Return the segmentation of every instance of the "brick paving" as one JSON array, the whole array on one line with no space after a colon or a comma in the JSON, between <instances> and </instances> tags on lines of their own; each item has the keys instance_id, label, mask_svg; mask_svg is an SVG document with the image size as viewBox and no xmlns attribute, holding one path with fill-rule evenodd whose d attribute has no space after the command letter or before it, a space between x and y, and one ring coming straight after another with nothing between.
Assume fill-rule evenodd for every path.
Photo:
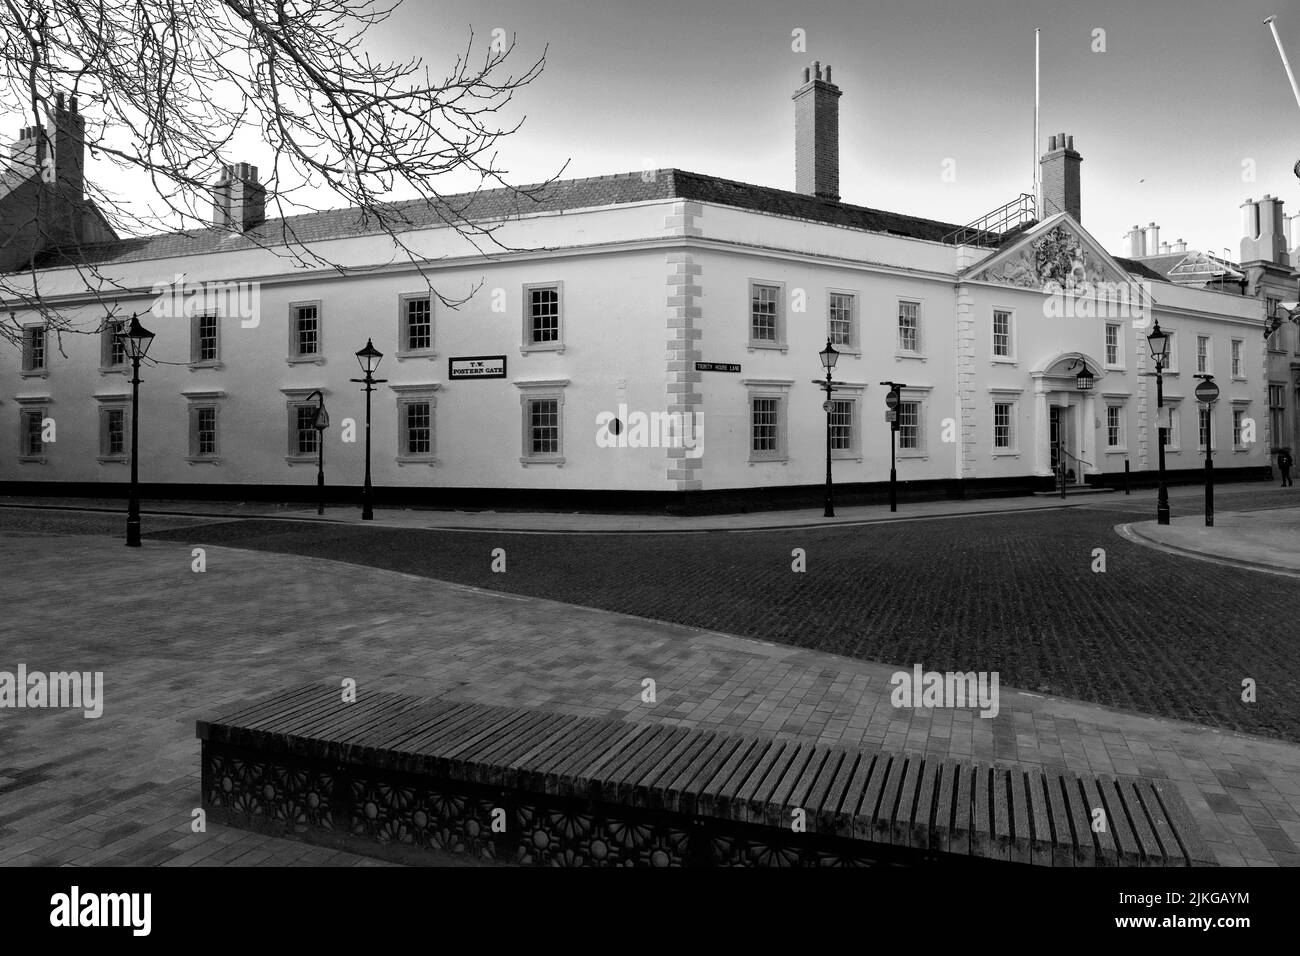
<instances>
[{"instance_id":1,"label":"brick paving","mask_svg":"<svg viewBox=\"0 0 1300 956\"><path fill-rule=\"evenodd\" d=\"M966 710L896 710L889 704L890 666L516 594L491 592L371 567L207 545L207 572L192 573L190 543L148 540L140 550L125 549L115 537L69 534L76 528L64 519L60 536L13 531L0 539L0 596L7 618L0 669L103 670L105 678L104 716L94 721L68 711L0 710L0 864L363 865L373 860L212 825L206 834L189 833L190 812L198 804L198 750L193 721L234 702L298 681L356 679L360 686L599 715L888 747L1021 766L1057 767L1088 773L1140 773L1173 779L1223 864L1300 865L1300 746L1002 688L1001 713L989 720ZM641 703L642 679L657 681L657 703ZM193 532L205 536L227 526L215 524Z\"/></svg>"}]
</instances>

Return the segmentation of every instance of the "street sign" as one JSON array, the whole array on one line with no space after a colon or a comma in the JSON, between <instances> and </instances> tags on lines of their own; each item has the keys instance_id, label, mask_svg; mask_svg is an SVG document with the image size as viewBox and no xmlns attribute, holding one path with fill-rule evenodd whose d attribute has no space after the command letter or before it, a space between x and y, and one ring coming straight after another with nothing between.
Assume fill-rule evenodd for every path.
<instances>
[{"instance_id":1,"label":"street sign","mask_svg":"<svg viewBox=\"0 0 1300 956\"><path fill-rule=\"evenodd\" d=\"M720 372L737 373L741 372L741 365L737 363L728 363L700 362L696 361L694 366L696 371L705 371Z\"/></svg>"},{"instance_id":2,"label":"street sign","mask_svg":"<svg viewBox=\"0 0 1300 956\"><path fill-rule=\"evenodd\" d=\"M506 378L506 355L490 356L450 357L448 365L448 378L453 379L484 378Z\"/></svg>"},{"instance_id":3,"label":"street sign","mask_svg":"<svg viewBox=\"0 0 1300 956\"><path fill-rule=\"evenodd\" d=\"M1201 402L1207 404L1212 404L1218 400L1220 389L1211 379L1206 379L1199 383L1195 389L1195 396Z\"/></svg>"},{"instance_id":4,"label":"street sign","mask_svg":"<svg viewBox=\"0 0 1300 956\"><path fill-rule=\"evenodd\" d=\"M885 416L885 422L897 422L897 410L891 409L886 411Z\"/></svg>"},{"instance_id":5,"label":"street sign","mask_svg":"<svg viewBox=\"0 0 1300 956\"><path fill-rule=\"evenodd\" d=\"M887 407L891 410L897 409L900 399L898 391L892 390L887 393L885 400Z\"/></svg>"}]
</instances>

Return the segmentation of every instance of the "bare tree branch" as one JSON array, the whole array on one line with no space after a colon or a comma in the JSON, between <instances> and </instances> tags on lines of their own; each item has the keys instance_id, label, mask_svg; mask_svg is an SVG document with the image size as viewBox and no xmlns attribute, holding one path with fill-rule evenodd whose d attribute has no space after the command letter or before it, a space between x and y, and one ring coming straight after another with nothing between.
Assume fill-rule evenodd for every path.
<instances>
[{"instance_id":1,"label":"bare tree branch","mask_svg":"<svg viewBox=\"0 0 1300 956\"><path fill-rule=\"evenodd\" d=\"M245 232L246 240L300 265L347 273L355 267L331 259L289 217L323 210L298 198L311 187L328 191L332 205L355 209L356 229L388 236L396 259L408 259L443 305L454 307L467 299L441 295L422 266L426 259L408 244L412 228L450 227L486 257L510 248L495 235L500 224L476 216L474 199L485 189L507 189L523 208L564 171L535 187L513 186L497 163L499 146L524 122L500 122L516 92L536 80L545 66L545 51L518 76L507 69L516 41L476 44L473 31L446 73L436 80L423 59L377 62L364 49L367 31L390 18L399 0L0 0L0 112L40 131L31 149L35 168L0 174L0 199L43 171L39 164L55 151L46 120L61 100L80 98L88 156L146 177L152 189L144 199L110 194L90 181L85 184L86 209L123 238L210 227L212 184L239 158L228 155L236 135L255 127L272 159L263 181L268 193L268 216L283 221ZM58 191L34 189L31 207L0 236L0 256L21 263L0 276L1 339L19 340L15 310L40 315L55 334L100 331L125 291L102 265L46 225ZM64 312L42 292L41 270L52 265L72 266L104 307L104 318L90 323ZM437 188L442 176L469 171L479 185L466 198L451 199Z\"/></svg>"}]
</instances>

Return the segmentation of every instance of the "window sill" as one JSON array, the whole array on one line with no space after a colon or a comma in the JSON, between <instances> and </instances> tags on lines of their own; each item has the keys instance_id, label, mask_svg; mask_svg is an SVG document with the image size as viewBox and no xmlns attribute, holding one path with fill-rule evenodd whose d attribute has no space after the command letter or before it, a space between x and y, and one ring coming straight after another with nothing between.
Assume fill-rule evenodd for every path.
<instances>
[{"instance_id":1,"label":"window sill","mask_svg":"<svg viewBox=\"0 0 1300 956\"><path fill-rule=\"evenodd\" d=\"M861 347L852 347L845 345L840 345L832 343L840 355L850 355L860 359L862 352Z\"/></svg>"},{"instance_id":2,"label":"window sill","mask_svg":"<svg viewBox=\"0 0 1300 956\"><path fill-rule=\"evenodd\" d=\"M203 457L187 456L185 460L191 465L220 465L223 460L219 457L214 456L210 457Z\"/></svg>"},{"instance_id":3,"label":"window sill","mask_svg":"<svg viewBox=\"0 0 1300 956\"><path fill-rule=\"evenodd\" d=\"M1104 371L1126 372L1127 368L1125 365L1114 365L1108 364L1104 366Z\"/></svg>"},{"instance_id":4,"label":"window sill","mask_svg":"<svg viewBox=\"0 0 1300 956\"><path fill-rule=\"evenodd\" d=\"M316 465L318 462L318 457L314 454L310 456L302 455L285 455L285 461L289 466L300 465Z\"/></svg>"},{"instance_id":5,"label":"window sill","mask_svg":"<svg viewBox=\"0 0 1300 956\"><path fill-rule=\"evenodd\" d=\"M750 354L756 351L778 351L782 353L787 353L789 349L788 344L768 343L764 343L751 341L747 346L747 350Z\"/></svg>"},{"instance_id":6,"label":"window sill","mask_svg":"<svg viewBox=\"0 0 1300 956\"><path fill-rule=\"evenodd\" d=\"M1251 450L1247 447L1242 447L1234 447L1233 451L1235 455L1236 454L1249 454Z\"/></svg>"},{"instance_id":7,"label":"window sill","mask_svg":"<svg viewBox=\"0 0 1300 956\"><path fill-rule=\"evenodd\" d=\"M535 353L553 352L563 354L566 350L564 345L560 344L527 344L520 347L520 354L524 356Z\"/></svg>"},{"instance_id":8,"label":"window sill","mask_svg":"<svg viewBox=\"0 0 1300 956\"><path fill-rule=\"evenodd\" d=\"M1237 376L1235 375L1231 377L1230 381L1244 383L1248 381L1245 376Z\"/></svg>"},{"instance_id":9,"label":"window sill","mask_svg":"<svg viewBox=\"0 0 1300 956\"><path fill-rule=\"evenodd\" d=\"M437 353L430 350L419 350L415 351L400 351L395 354L395 360L399 361L412 360L432 360L437 357Z\"/></svg>"},{"instance_id":10,"label":"window sill","mask_svg":"<svg viewBox=\"0 0 1300 956\"><path fill-rule=\"evenodd\" d=\"M996 366L1000 366L1019 367L1018 359L1005 357L994 357L990 359L990 364Z\"/></svg>"},{"instance_id":11,"label":"window sill","mask_svg":"<svg viewBox=\"0 0 1300 956\"><path fill-rule=\"evenodd\" d=\"M98 456L96 460L101 464L120 464L124 465L128 463L128 458L124 455L113 455L111 456Z\"/></svg>"},{"instance_id":12,"label":"window sill","mask_svg":"<svg viewBox=\"0 0 1300 956\"><path fill-rule=\"evenodd\" d=\"M1127 446L1109 448L1104 450L1103 454L1110 455L1127 455L1128 451Z\"/></svg>"},{"instance_id":13,"label":"window sill","mask_svg":"<svg viewBox=\"0 0 1300 956\"><path fill-rule=\"evenodd\" d=\"M221 370L225 368L224 364L218 361L207 361L203 362L191 362L188 369L192 372L202 370Z\"/></svg>"},{"instance_id":14,"label":"window sill","mask_svg":"<svg viewBox=\"0 0 1300 956\"><path fill-rule=\"evenodd\" d=\"M423 465L432 467L439 464L439 460L433 457L417 456L397 456L394 460L399 466L412 465Z\"/></svg>"},{"instance_id":15,"label":"window sill","mask_svg":"<svg viewBox=\"0 0 1300 956\"><path fill-rule=\"evenodd\" d=\"M522 466L527 467L531 465L549 465L558 467L562 467L565 463L566 459L563 457L520 457L519 460Z\"/></svg>"},{"instance_id":16,"label":"window sill","mask_svg":"<svg viewBox=\"0 0 1300 956\"><path fill-rule=\"evenodd\" d=\"M840 461L863 462L863 455L859 452L845 452L839 453L832 451L832 461Z\"/></svg>"},{"instance_id":17,"label":"window sill","mask_svg":"<svg viewBox=\"0 0 1300 956\"><path fill-rule=\"evenodd\" d=\"M121 366L103 366L98 369L101 376L112 375L126 375L131 370L125 365Z\"/></svg>"},{"instance_id":18,"label":"window sill","mask_svg":"<svg viewBox=\"0 0 1300 956\"><path fill-rule=\"evenodd\" d=\"M21 464L38 464L43 465L47 463L46 457L42 455L43 456L18 456L17 461Z\"/></svg>"},{"instance_id":19,"label":"window sill","mask_svg":"<svg viewBox=\"0 0 1300 956\"><path fill-rule=\"evenodd\" d=\"M901 351L896 351L894 355L895 360L913 360L923 362L927 360L925 355L917 352Z\"/></svg>"},{"instance_id":20,"label":"window sill","mask_svg":"<svg viewBox=\"0 0 1300 956\"><path fill-rule=\"evenodd\" d=\"M774 464L787 465L789 461L788 457L783 458L749 458L749 466L767 464Z\"/></svg>"},{"instance_id":21,"label":"window sill","mask_svg":"<svg viewBox=\"0 0 1300 956\"><path fill-rule=\"evenodd\" d=\"M922 460L928 460L928 453L924 452L910 452L912 453L897 451L897 459Z\"/></svg>"},{"instance_id":22,"label":"window sill","mask_svg":"<svg viewBox=\"0 0 1300 956\"><path fill-rule=\"evenodd\" d=\"M20 374L22 378L49 378L49 373L48 369L42 369L40 370L23 370Z\"/></svg>"},{"instance_id":23,"label":"window sill","mask_svg":"<svg viewBox=\"0 0 1300 956\"><path fill-rule=\"evenodd\" d=\"M1004 451L1002 452L992 452L990 457L997 459L1005 458L1012 459L1017 459L1021 456L1019 451Z\"/></svg>"},{"instance_id":24,"label":"window sill","mask_svg":"<svg viewBox=\"0 0 1300 956\"><path fill-rule=\"evenodd\" d=\"M311 364L319 366L325 364L325 359L317 355L310 355L308 356L291 356L286 358L286 364L290 366L296 365Z\"/></svg>"}]
</instances>

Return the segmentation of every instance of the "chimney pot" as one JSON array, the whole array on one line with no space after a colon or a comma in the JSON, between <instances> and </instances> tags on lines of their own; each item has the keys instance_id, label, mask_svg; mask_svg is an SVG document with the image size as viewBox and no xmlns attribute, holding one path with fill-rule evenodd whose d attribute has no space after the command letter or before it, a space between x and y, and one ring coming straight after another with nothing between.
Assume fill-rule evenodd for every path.
<instances>
[{"instance_id":1,"label":"chimney pot","mask_svg":"<svg viewBox=\"0 0 1300 956\"><path fill-rule=\"evenodd\" d=\"M78 113L78 101L76 95L70 97L69 102L69 111L74 113Z\"/></svg>"}]
</instances>

